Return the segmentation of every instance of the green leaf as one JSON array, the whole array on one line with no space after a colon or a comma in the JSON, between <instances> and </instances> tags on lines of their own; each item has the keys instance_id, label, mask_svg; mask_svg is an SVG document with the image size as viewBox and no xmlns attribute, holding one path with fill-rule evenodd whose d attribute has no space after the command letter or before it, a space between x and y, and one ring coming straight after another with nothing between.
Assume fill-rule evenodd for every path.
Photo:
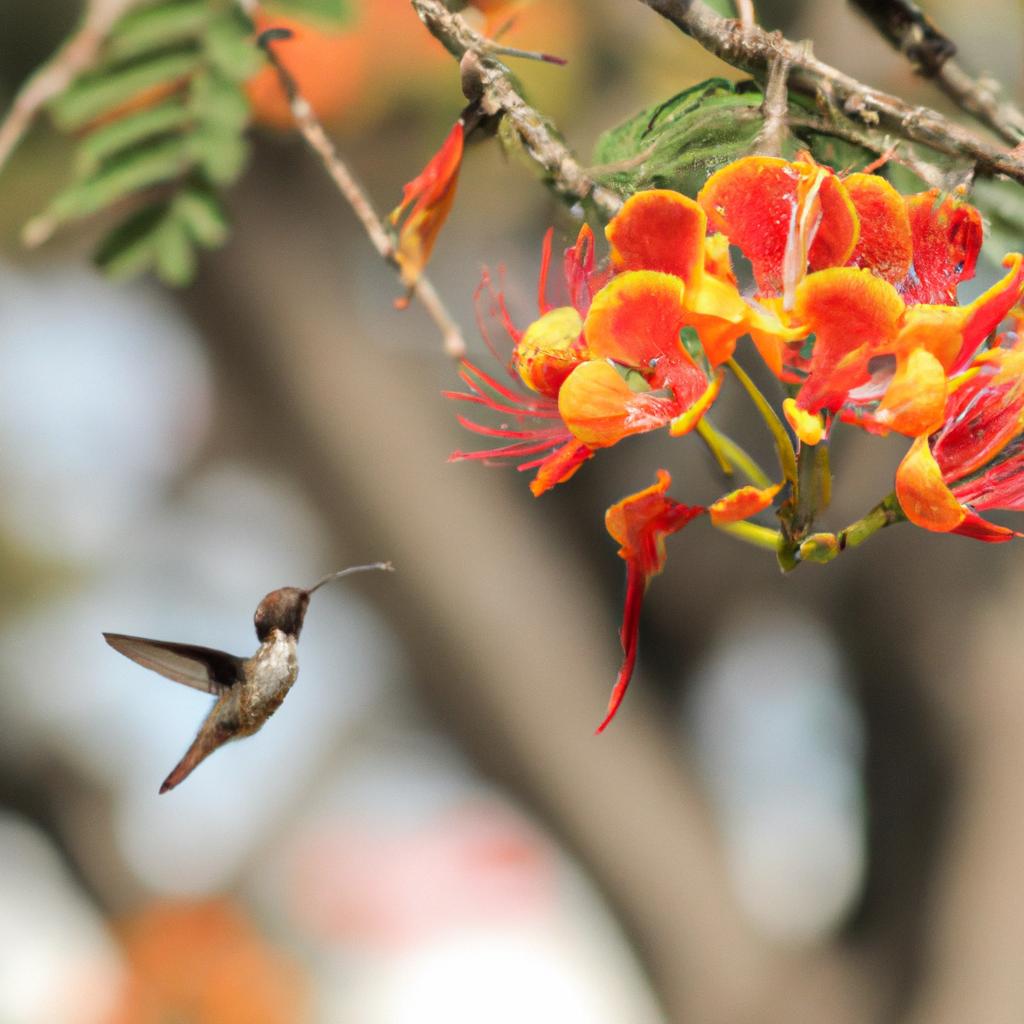
<instances>
[{"instance_id":1,"label":"green leaf","mask_svg":"<svg viewBox=\"0 0 1024 1024\"><path fill-rule=\"evenodd\" d=\"M152 190L157 198L133 213L103 240L96 253L97 262L109 275L123 279L152 269L166 283L179 285L193 279L198 247L211 248L224 244L230 227L216 188L234 181L244 168L249 153L245 133L251 114L243 83L263 66L266 59L255 43L253 27L234 0L142 0L115 25L104 45L101 63L76 81L49 105L55 122L63 130L83 133L75 156L75 178L25 230L38 242L66 221L84 218ZM349 11L349 3L312 3L308 13L337 19Z\"/></svg>"},{"instance_id":2,"label":"green leaf","mask_svg":"<svg viewBox=\"0 0 1024 1024\"><path fill-rule=\"evenodd\" d=\"M205 54L211 65L225 77L232 81L243 82L260 70L265 59L255 42L251 26L234 7L211 20L203 39Z\"/></svg>"},{"instance_id":3,"label":"green leaf","mask_svg":"<svg viewBox=\"0 0 1024 1024\"><path fill-rule=\"evenodd\" d=\"M351 22L355 13L351 0L275 0L265 6L269 12L317 23L324 28L339 28Z\"/></svg>"},{"instance_id":4,"label":"green leaf","mask_svg":"<svg viewBox=\"0 0 1024 1024\"><path fill-rule=\"evenodd\" d=\"M243 171L248 157L249 147L244 137L202 127L195 131L185 140L191 157L211 181L217 184L226 185L235 181Z\"/></svg>"},{"instance_id":5,"label":"green leaf","mask_svg":"<svg viewBox=\"0 0 1024 1024\"><path fill-rule=\"evenodd\" d=\"M75 160L76 171L81 175L91 174L106 160L118 152L154 136L184 128L189 124L193 115L179 99L173 99L160 105L131 114L103 125L84 137L77 150Z\"/></svg>"},{"instance_id":6,"label":"green leaf","mask_svg":"<svg viewBox=\"0 0 1024 1024\"><path fill-rule=\"evenodd\" d=\"M194 76L189 95L189 104L196 117L212 128L222 129L226 132L241 133L248 123L250 112L249 101L241 85L212 71Z\"/></svg>"},{"instance_id":7,"label":"green leaf","mask_svg":"<svg viewBox=\"0 0 1024 1024\"><path fill-rule=\"evenodd\" d=\"M145 146L121 153L94 176L73 184L54 199L46 213L58 223L83 217L108 207L137 191L178 177L188 170L192 163L188 137L173 136Z\"/></svg>"},{"instance_id":8,"label":"green leaf","mask_svg":"<svg viewBox=\"0 0 1024 1024\"><path fill-rule=\"evenodd\" d=\"M600 137L595 151L596 173L603 183L625 195L647 188L670 188L694 196L709 175L725 164L749 152L763 124L760 109L763 97L752 83L733 84L722 78L708 80L638 114Z\"/></svg>"},{"instance_id":9,"label":"green leaf","mask_svg":"<svg viewBox=\"0 0 1024 1024\"><path fill-rule=\"evenodd\" d=\"M167 204L161 203L148 206L138 211L109 233L99 246L93 260L107 276L115 280L125 280L138 276L151 268L154 262L156 235L167 214Z\"/></svg>"},{"instance_id":10,"label":"green leaf","mask_svg":"<svg viewBox=\"0 0 1024 1024\"><path fill-rule=\"evenodd\" d=\"M112 30L104 52L107 57L118 61L136 57L149 51L163 49L183 41L195 39L203 34L211 14L210 0L174 0L169 2L144 7L131 11L119 20Z\"/></svg>"},{"instance_id":11,"label":"green leaf","mask_svg":"<svg viewBox=\"0 0 1024 1024\"><path fill-rule=\"evenodd\" d=\"M155 269L158 276L164 283L173 286L182 286L191 282L195 274L197 258L185 224L173 215L173 210L163 221L158 228L154 239L155 247Z\"/></svg>"},{"instance_id":12,"label":"green leaf","mask_svg":"<svg viewBox=\"0 0 1024 1024\"><path fill-rule=\"evenodd\" d=\"M57 126L65 131L78 129L134 99L147 90L185 80L200 67L201 52L191 49L118 69L96 72L80 79L51 103L49 109Z\"/></svg>"},{"instance_id":13,"label":"green leaf","mask_svg":"<svg viewBox=\"0 0 1024 1024\"><path fill-rule=\"evenodd\" d=\"M712 374L712 369L710 365L702 342L696 329L690 325L681 329L679 336L680 342L687 353L696 365L702 369L709 378Z\"/></svg>"},{"instance_id":14,"label":"green leaf","mask_svg":"<svg viewBox=\"0 0 1024 1024\"><path fill-rule=\"evenodd\" d=\"M211 190L199 184L193 184L178 194L172 202L172 211L176 219L185 226L190 238L197 244L206 248L217 248L226 241L229 228L227 217L222 206L217 197Z\"/></svg>"},{"instance_id":15,"label":"green leaf","mask_svg":"<svg viewBox=\"0 0 1024 1024\"><path fill-rule=\"evenodd\" d=\"M671 188L693 197L711 174L726 164L754 151L764 122L762 111L763 95L754 81L734 83L716 77L701 83L656 106L650 107L600 136L595 152L595 176L624 196L646 188ZM792 160L800 149L808 149L816 160L840 171L861 168L876 158L876 152L831 134L826 130L813 129L791 123L790 132L783 145L783 156ZM795 121L817 112L810 100L790 96L789 109Z\"/></svg>"}]
</instances>

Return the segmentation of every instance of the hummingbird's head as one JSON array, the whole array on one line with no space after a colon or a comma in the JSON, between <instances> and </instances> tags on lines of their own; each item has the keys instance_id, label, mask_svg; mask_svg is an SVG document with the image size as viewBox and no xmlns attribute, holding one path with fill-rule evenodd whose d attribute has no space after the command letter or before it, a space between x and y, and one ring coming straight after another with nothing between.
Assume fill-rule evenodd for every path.
<instances>
[{"instance_id":1,"label":"hummingbird's head","mask_svg":"<svg viewBox=\"0 0 1024 1024\"><path fill-rule=\"evenodd\" d=\"M273 629L277 629L298 639L309 603L309 591L293 587L286 587L271 592L264 597L257 608L254 619L257 636L261 643L268 639Z\"/></svg>"}]
</instances>

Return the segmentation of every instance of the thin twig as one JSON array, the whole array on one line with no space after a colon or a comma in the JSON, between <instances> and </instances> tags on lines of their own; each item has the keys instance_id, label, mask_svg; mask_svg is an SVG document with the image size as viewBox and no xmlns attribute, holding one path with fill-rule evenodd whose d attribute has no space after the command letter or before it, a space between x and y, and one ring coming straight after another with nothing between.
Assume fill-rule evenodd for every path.
<instances>
[{"instance_id":1,"label":"thin twig","mask_svg":"<svg viewBox=\"0 0 1024 1024\"><path fill-rule=\"evenodd\" d=\"M376 212L368 195L347 165L299 89L293 77L281 62L274 50L271 39L263 42L263 48L284 89L292 115L305 142L319 158L328 174L361 223L372 245L383 259L397 269L396 249L391 236ZM459 327L428 278L421 274L410 289L440 330L446 354L458 361L466 355L466 345ZM250 18L259 10L257 0L238 0L239 5Z\"/></svg>"},{"instance_id":2,"label":"thin twig","mask_svg":"<svg viewBox=\"0 0 1024 1024\"><path fill-rule=\"evenodd\" d=\"M781 56L771 62L765 87L762 111L764 118L764 125L758 136L756 148L759 153L770 156L782 157L783 147L788 130L788 91L787 82L789 63L785 56Z\"/></svg>"},{"instance_id":3,"label":"thin twig","mask_svg":"<svg viewBox=\"0 0 1024 1024\"><path fill-rule=\"evenodd\" d=\"M882 36L895 48L910 60L918 74L933 81L967 113L992 130L1013 147L1024 139L1024 113L1012 102L999 96L997 86L986 79L973 77L955 60L956 44L930 21L913 0L852 0L853 4L867 17Z\"/></svg>"},{"instance_id":4,"label":"thin twig","mask_svg":"<svg viewBox=\"0 0 1024 1024\"><path fill-rule=\"evenodd\" d=\"M753 0L735 0L735 6L738 19L741 25L745 28L753 27L757 23L755 10Z\"/></svg>"},{"instance_id":5,"label":"thin twig","mask_svg":"<svg viewBox=\"0 0 1024 1024\"><path fill-rule=\"evenodd\" d=\"M912 106L899 98L872 88L815 58L808 49L755 26L743 29L736 21L722 17L701 0L640 0L674 24L708 51L732 66L764 79L773 60L784 54L791 63L789 85L795 91L836 104L846 116L953 157L974 163L978 172L988 175L1003 174L1024 185L1024 158L985 142L968 130L927 107Z\"/></svg>"},{"instance_id":6,"label":"thin twig","mask_svg":"<svg viewBox=\"0 0 1024 1024\"><path fill-rule=\"evenodd\" d=\"M412 0L412 6L431 33L461 62L464 91L469 99L479 101L484 112L490 116L502 115L515 131L530 158L549 175L552 187L562 196L572 200L592 203L602 216L610 219L621 207L622 201L613 191L597 183L578 161L548 120L528 104L519 93L508 69L494 56L493 45L487 38L473 30L461 16L449 10L441 0Z\"/></svg>"},{"instance_id":7,"label":"thin twig","mask_svg":"<svg viewBox=\"0 0 1024 1024\"><path fill-rule=\"evenodd\" d=\"M809 114L796 115L790 114L787 123L794 128L804 128L841 139L877 153L884 158L906 167L930 186L950 190L949 175L940 168L920 159L909 149L904 140L895 140L890 136L877 134L865 129L860 129L847 121L841 122ZM876 163L872 169L882 165Z\"/></svg>"},{"instance_id":8,"label":"thin twig","mask_svg":"<svg viewBox=\"0 0 1024 1024\"><path fill-rule=\"evenodd\" d=\"M90 0L79 28L55 54L31 75L16 95L12 104L0 125L0 170L3 166L29 128L38 112L52 99L66 89L78 75L91 66L114 23L140 0Z\"/></svg>"}]
</instances>

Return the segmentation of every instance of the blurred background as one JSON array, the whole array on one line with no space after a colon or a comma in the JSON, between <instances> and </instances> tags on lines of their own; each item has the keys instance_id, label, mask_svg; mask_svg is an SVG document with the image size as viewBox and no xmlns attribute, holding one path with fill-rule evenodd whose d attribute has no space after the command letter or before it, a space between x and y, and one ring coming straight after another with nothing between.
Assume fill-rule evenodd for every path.
<instances>
[{"instance_id":1,"label":"blurred background","mask_svg":"<svg viewBox=\"0 0 1024 1024\"><path fill-rule=\"evenodd\" d=\"M811 564L782 579L771 557L697 523L669 542L669 565L647 595L637 676L613 728L594 738L616 669L624 569L602 524L605 507L669 467L679 500L706 503L722 488L698 444L650 436L619 444L538 502L515 471L444 460L472 443L439 393L458 384L435 329L419 308L394 309L400 287L298 139L259 129L249 171L230 195L233 235L186 290L106 283L88 261L99 227L78 228L29 254L18 232L67 177L71 143L40 123L0 178L0 888L0 1020L7 1024L335 1022L341 1024L626 1022L1008 1024L1024 1019L1024 814L1019 805L1024 695L1016 628L1024 607L1024 569L1015 549L893 528L826 569ZM602 129L725 68L640 4L623 0L536 0L516 21L507 42L566 56L567 66L516 64L533 104L554 118L584 162ZM457 66L426 33L404 0L362 0L362 16L339 45L327 91L336 141L384 211L435 150L462 106ZM393 559L397 574L353 577L318 594L302 633L300 682L259 737L223 749L169 796L156 791L193 736L209 700L133 665L102 643L102 629L197 643L248 655L256 647L250 617L265 592L372 559ZM542 233L551 223L565 245L579 226L525 166L487 142L469 146L455 206L429 271L485 366L471 303L482 265L503 266L509 307L520 325L532 316ZM842 2L758 4L763 24L814 41L815 54L868 82L942 109L943 101ZM1021 97L1024 8L1009 3L928 4L970 69L989 72ZM76 3L3 0L0 94L5 100L75 24ZM825 528L840 528L886 495L904 446L842 431L835 438L836 500ZM769 459L735 393L716 406L720 425ZM964 297L992 281L1002 252L995 252Z\"/></svg>"}]
</instances>

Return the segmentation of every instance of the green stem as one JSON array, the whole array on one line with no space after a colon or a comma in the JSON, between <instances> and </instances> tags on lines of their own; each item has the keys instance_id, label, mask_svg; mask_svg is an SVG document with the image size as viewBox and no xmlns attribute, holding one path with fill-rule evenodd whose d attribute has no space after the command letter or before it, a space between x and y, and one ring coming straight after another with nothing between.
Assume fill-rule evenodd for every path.
<instances>
[{"instance_id":1,"label":"green stem","mask_svg":"<svg viewBox=\"0 0 1024 1024\"><path fill-rule=\"evenodd\" d=\"M782 538L781 532L747 521L739 521L739 522L715 524L715 528L740 540L758 547L774 551L778 551Z\"/></svg>"},{"instance_id":2,"label":"green stem","mask_svg":"<svg viewBox=\"0 0 1024 1024\"><path fill-rule=\"evenodd\" d=\"M705 415L698 424L697 431L718 463L724 474L731 477L737 468L751 483L760 488L772 486L772 480L756 461L741 447L729 437L715 428Z\"/></svg>"},{"instance_id":3,"label":"green stem","mask_svg":"<svg viewBox=\"0 0 1024 1024\"><path fill-rule=\"evenodd\" d=\"M727 365L744 388L760 414L773 438L778 456L779 463L784 479L796 485L797 477L797 461L790 436L778 415L760 390L735 359L730 359Z\"/></svg>"},{"instance_id":4,"label":"green stem","mask_svg":"<svg viewBox=\"0 0 1024 1024\"><path fill-rule=\"evenodd\" d=\"M828 445L825 440L814 446L800 444L797 460L797 481L791 497L779 510L783 540L779 548L779 563L784 572L792 571L799 563L801 546L810 533L818 515L828 507L831 499L831 477Z\"/></svg>"},{"instance_id":5,"label":"green stem","mask_svg":"<svg viewBox=\"0 0 1024 1024\"><path fill-rule=\"evenodd\" d=\"M907 519L894 492L881 501L864 516L842 530L836 535L825 533L814 534L806 538L798 547L797 560L824 563L831 561L844 551L859 546L880 530Z\"/></svg>"}]
</instances>

